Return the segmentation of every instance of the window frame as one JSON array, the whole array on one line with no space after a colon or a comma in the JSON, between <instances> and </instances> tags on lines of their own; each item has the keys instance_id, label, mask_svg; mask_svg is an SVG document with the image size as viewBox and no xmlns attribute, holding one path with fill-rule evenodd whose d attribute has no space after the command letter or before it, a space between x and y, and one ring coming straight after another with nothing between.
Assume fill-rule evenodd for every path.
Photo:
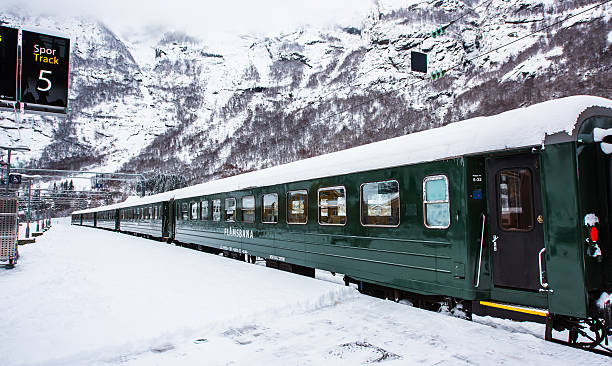
<instances>
[{"instance_id":1,"label":"window frame","mask_svg":"<svg viewBox=\"0 0 612 366\"><path fill-rule=\"evenodd\" d=\"M438 174L436 175L430 175L424 177L422 187L423 185L423 194L422 198L423 202L423 222L425 227L429 229L435 229L444 230L449 228L452 221L450 201L450 193L449 189L450 185L448 176L444 174ZM434 204L436 203L448 203L448 216L449 218L448 225L444 226L429 226L427 223L427 213L426 208L427 204ZM426 182L433 180L439 180L441 178L445 179L446 186L446 200L426 201Z\"/></svg>"},{"instance_id":2,"label":"window frame","mask_svg":"<svg viewBox=\"0 0 612 366\"><path fill-rule=\"evenodd\" d=\"M307 189L299 189L295 190L291 190L286 192L286 202L285 206L286 210L286 224L289 225L306 225L308 222L308 200L309 196L308 191ZM306 202L305 213L306 221L304 222L290 222L288 221L289 215L289 206L288 208L289 200L289 195L290 193L294 193L296 192L304 192L306 196Z\"/></svg>"},{"instance_id":3,"label":"window frame","mask_svg":"<svg viewBox=\"0 0 612 366\"><path fill-rule=\"evenodd\" d=\"M318 224L325 226L346 226L348 219L348 193L345 186L332 186L328 187L320 187L317 191L317 206ZM321 218L320 214L321 212L320 207L320 192L324 190L340 189L340 188L344 190L345 194L344 196L345 200L345 222L342 224L322 223L320 219Z\"/></svg>"},{"instance_id":4,"label":"window frame","mask_svg":"<svg viewBox=\"0 0 612 366\"><path fill-rule=\"evenodd\" d=\"M251 195L245 195L241 197L240 201L241 205L240 209L241 215L241 222L250 224L254 224L256 220L256 198L254 194L249 194ZM252 196L253 200L253 208L251 209L245 209L244 206L244 199ZM252 210L253 212L253 219L252 221L248 221L244 219L244 211L249 211Z\"/></svg>"},{"instance_id":5,"label":"window frame","mask_svg":"<svg viewBox=\"0 0 612 366\"><path fill-rule=\"evenodd\" d=\"M223 201L224 204L223 209L223 220L224 222L233 223L238 222L237 217L237 201L235 197L226 197ZM232 200L234 201L233 208L234 206L233 215L233 219L228 221L227 216L227 209L228 207L227 202L228 200Z\"/></svg>"},{"instance_id":6,"label":"window frame","mask_svg":"<svg viewBox=\"0 0 612 366\"><path fill-rule=\"evenodd\" d=\"M223 208L222 208L221 204L222 200L220 198L211 200L212 202L212 210L211 215L213 223L214 222L221 222L222 215L221 214ZM219 219L217 220L215 220L214 213L214 202L217 201L220 203L218 204L219 210Z\"/></svg>"},{"instance_id":7,"label":"window frame","mask_svg":"<svg viewBox=\"0 0 612 366\"><path fill-rule=\"evenodd\" d=\"M199 202L197 201L190 201L189 206L189 220L191 221L195 221L199 220L200 212ZM196 216L197 217L193 218L193 208L195 204L196 210Z\"/></svg>"},{"instance_id":8,"label":"window frame","mask_svg":"<svg viewBox=\"0 0 612 366\"><path fill-rule=\"evenodd\" d=\"M181 221L190 221L191 213L190 209L191 209L189 201L182 201L181 203L180 210L181 208L180 214L181 212ZM184 213L186 213L187 217L188 218L185 218Z\"/></svg>"},{"instance_id":9,"label":"window frame","mask_svg":"<svg viewBox=\"0 0 612 366\"><path fill-rule=\"evenodd\" d=\"M262 194L261 199L262 199L261 204L261 223L266 224L278 224L279 220L278 221L278 217L280 214L280 210L278 206L279 204L279 197L278 193L274 192L272 193L266 193ZM265 208L264 203L264 197L268 195L276 195L277 211L276 217L277 215L277 220L274 222L263 221L265 217L264 212Z\"/></svg>"},{"instance_id":10,"label":"window frame","mask_svg":"<svg viewBox=\"0 0 612 366\"><path fill-rule=\"evenodd\" d=\"M210 200L206 199L200 199L199 204L199 213L200 221L212 221L210 209L211 205L210 204ZM204 202L206 202L206 216L204 216Z\"/></svg>"},{"instance_id":11,"label":"window frame","mask_svg":"<svg viewBox=\"0 0 612 366\"><path fill-rule=\"evenodd\" d=\"M531 232L535 229L536 219L535 199L534 192L535 191L534 184L534 175L532 171L529 167L517 167L513 168L504 168L499 170L496 174L495 181L496 187L497 221L497 225L499 229L505 232L512 233L518 232L519 233L526 233ZM530 228L526 230L520 229L509 229L504 227L501 222L502 216L501 211L502 207L500 202L501 196L499 191L501 180L501 173L508 171L515 171L518 170L525 170L529 173L530 189L530 201L531 207L530 224Z\"/></svg>"},{"instance_id":12,"label":"window frame","mask_svg":"<svg viewBox=\"0 0 612 366\"><path fill-rule=\"evenodd\" d=\"M399 181L396 179L387 179L389 180L377 181L365 182L360 185L359 192L359 217L361 226L366 227L377 227L392 228L396 228L400 226L401 220L401 189ZM399 199L398 208L398 221L397 225L387 225L365 224L363 222L363 215L362 217L363 209L362 205L363 203L363 188L366 184L381 183L385 183L387 182L396 182L398 189L398 201Z\"/></svg>"}]
</instances>

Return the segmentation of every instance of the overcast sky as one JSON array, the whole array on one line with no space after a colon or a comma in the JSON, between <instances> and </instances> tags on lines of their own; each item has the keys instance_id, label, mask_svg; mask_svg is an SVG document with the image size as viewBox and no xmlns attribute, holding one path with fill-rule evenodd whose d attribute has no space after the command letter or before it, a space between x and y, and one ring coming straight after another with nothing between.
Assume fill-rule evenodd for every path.
<instances>
[{"instance_id":1,"label":"overcast sky","mask_svg":"<svg viewBox=\"0 0 612 366\"><path fill-rule=\"evenodd\" d=\"M200 0L151 0L147 1L121 0L100 0L96 1L80 0L7 0L12 3L39 14L94 15L118 33L125 37L134 30L141 31L146 27L162 26L166 29L184 31L200 36L217 31L225 31L243 33L273 34L305 24L322 25L339 23L345 25L358 22L365 17L374 6L374 0Z\"/></svg>"}]
</instances>

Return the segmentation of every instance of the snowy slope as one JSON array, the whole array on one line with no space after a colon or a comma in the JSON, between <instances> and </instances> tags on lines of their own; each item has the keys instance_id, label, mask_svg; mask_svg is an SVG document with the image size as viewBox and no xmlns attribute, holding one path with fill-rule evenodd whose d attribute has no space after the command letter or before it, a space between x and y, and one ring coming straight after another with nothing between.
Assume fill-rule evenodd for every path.
<instances>
[{"instance_id":1,"label":"snowy slope","mask_svg":"<svg viewBox=\"0 0 612 366\"><path fill-rule=\"evenodd\" d=\"M3 365L304 365L360 365L385 357L385 364L402 365L508 364L513 365L604 365L609 363L609 358L543 341L543 325L478 318L471 322L361 295L352 288L345 287L329 274L317 273L324 280L313 279L131 236L88 228L70 226L65 218L54 222L54 226L33 244L20 247L21 259L13 270L0 269L0 322L4 330L0 334L0 350Z\"/></svg>"}]
</instances>

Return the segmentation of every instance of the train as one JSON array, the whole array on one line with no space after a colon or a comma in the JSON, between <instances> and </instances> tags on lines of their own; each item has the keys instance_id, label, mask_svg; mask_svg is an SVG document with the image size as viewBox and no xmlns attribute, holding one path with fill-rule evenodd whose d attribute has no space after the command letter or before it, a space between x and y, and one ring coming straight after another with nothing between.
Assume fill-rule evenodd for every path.
<instances>
[{"instance_id":1,"label":"train","mask_svg":"<svg viewBox=\"0 0 612 366\"><path fill-rule=\"evenodd\" d=\"M364 293L398 301L405 299L420 307L436 310L444 306L469 319L473 313L546 323L545 339L600 352L611 352L605 345L612 329L612 157L612 100L593 96L570 96L512 110L494 116L478 117L415 133L150 196L129 199L122 203L72 212L72 224L132 234L247 261L264 258L267 266L312 277L316 268L342 274L347 285L354 284Z\"/></svg>"}]
</instances>

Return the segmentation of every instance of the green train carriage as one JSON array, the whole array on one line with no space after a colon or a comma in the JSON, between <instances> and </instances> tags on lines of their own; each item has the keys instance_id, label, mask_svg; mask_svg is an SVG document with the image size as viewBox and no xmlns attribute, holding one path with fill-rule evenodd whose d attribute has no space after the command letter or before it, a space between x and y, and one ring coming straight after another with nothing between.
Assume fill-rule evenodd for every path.
<instances>
[{"instance_id":1,"label":"green train carriage","mask_svg":"<svg viewBox=\"0 0 612 366\"><path fill-rule=\"evenodd\" d=\"M478 118L356 148L198 185L170 193L172 198L157 196L145 197L146 202L123 204L129 207L156 202L168 202L168 217L162 228L176 242L203 249L223 251L235 257L256 256L265 258L270 265L312 275L314 268L344 273L364 291L395 298L415 297L419 299L451 298L468 310L473 303L479 312L503 309L547 318L547 338L552 338L552 330L570 329L570 343L574 343L585 325L593 328L600 343L612 323L610 302L597 305L612 288L612 272L610 236L611 176L608 134L612 135L612 102L602 98L580 96L556 100L490 117Z\"/></svg>"}]
</instances>

